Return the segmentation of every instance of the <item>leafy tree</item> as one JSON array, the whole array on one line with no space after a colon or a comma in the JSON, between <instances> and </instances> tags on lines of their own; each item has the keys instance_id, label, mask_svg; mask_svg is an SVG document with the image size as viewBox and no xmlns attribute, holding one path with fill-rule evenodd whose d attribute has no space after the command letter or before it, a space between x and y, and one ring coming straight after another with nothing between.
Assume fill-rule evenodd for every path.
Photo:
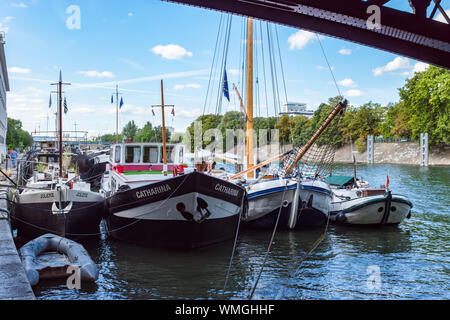
<instances>
[{"instance_id":1,"label":"leafy tree","mask_svg":"<svg viewBox=\"0 0 450 320\"><path fill-rule=\"evenodd\" d=\"M199 117L193 122L191 124L187 129L190 135L191 139L191 152L194 152L194 138L195 122L200 121L202 124L202 139L205 132L210 129L217 128L218 128L222 118L223 117L219 115L210 114L206 115L203 115ZM203 148L204 148L208 145L214 140L212 139L207 140L209 141L203 141L202 149Z\"/></svg>"},{"instance_id":2,"label":"leafy tree","mask_svg":"<svg viewBox=\"0 0 450 320\"><path fill-rule=\"evenodd\" d=\"M280 144L287 144L291 142L291 120L289 116L287 115L283 115L275 125L275 129L279 129L279 134Z\"/></svg>"},{"instance_id":3,"label":"leafy tree","mask_svg":"<svg viewBox=\"0 0 450 320\"><path fill-rule=\"evenodd\" d=\"M99 140L103 141L101 142L115 143L116 141L116 135L114 134L106 134L101 136L100 136ZM123 136L124 135L120 134L118 136L118 140L120 143L123 139Z\"/></svg>"},{"instance_id":4,"label":"leafy tree","mask_svg":"<svg viewBox=\"0 0 450 320\"><path fill-rule=\"evenodd\" d=\"M130 120L125 126L122 131L122 135L128 139L130 139L130 137L133 141L138 131L138 127L137 126L134 122L134 120Z\"/></svg>"},{"instance_id":5,"label":"leafy tree","mask_svg":"<svg viewBox=\"0 0 450 320\"><path fill-rule=\"evenodd\" d=\"M136 141L141 142L155 142L156 139L155 132L150 122L147 122L142 129L140 129L136 135Z\"/></svg>"},{"instance_id":6,"label":"leafy tree","mask_svg":"<svg viewBox=\"0 0 450 320\"><path fill-rule=\"evenodd\" d=\"M409 115L409 119L408 123L411 129L411 134L413 139L418 139L421 133L429 133L429 145L435 145L441 143L450 144L450 70L446 70L431 65L426 71L417 73L411 78L407 80L405 86L399 89L400 101L409 112L402 114L402 120L405 121L406 116Z\"/></svg>"},{"instance_id":7,"label":"leafy tree","mask_svg":"<svg viewBox=\"0 0 450 320\"><path fill-rule=\"evenodd\" d=\"M22 129L22 122L19 120L8 118L8 124L6 142L8 149L17 149L22 150L26 147L31 146L32 142L32 138L30 134L26 131Z\"/></svg>"},{"instance_id":8,"label":"leafy tree","mask_svg":"<svg viewBox=\"0 0 450 320\"><path fill-rule=\"evenodd\" d=\"M162 133L162 126L158 126L153 129L154 133L154 136L153 141L149 141L152 142L158 142L162 143L163 142ZM169 142L171 138L171 134L169 130L167 129L165 129L166 138L166 142Z\"/></svg>"}]
</instances>

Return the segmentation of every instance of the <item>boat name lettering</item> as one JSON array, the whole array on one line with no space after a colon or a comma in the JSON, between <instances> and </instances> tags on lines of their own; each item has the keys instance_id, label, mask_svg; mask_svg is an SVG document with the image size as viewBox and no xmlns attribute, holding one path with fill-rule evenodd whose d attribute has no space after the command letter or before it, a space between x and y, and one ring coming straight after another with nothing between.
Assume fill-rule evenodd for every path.
<instances>
[{"instance_id":1,"label":"boat name lettering","mask_svg":"<svg viewBox=\"0 0 450 320\"><path fill-rule=\"evenodd\" d=\"M88 197L88 194L86 193L78 192L76 195L77 197L86 198Z\"/></svg>"},{"instance_id":2,"label":"boat name lettering","mask_svg":"<svg viewBox=\"0 0 450 320\"><path fill-rule=\"evenodd\" d=\"M238 190L231 188L225 186L220 184L216 184L215 189L217 191L219 191L233 196L237 197L239 192Z\"/></svg>"},{"instance_id":3,"label":"boat name lettering","mask_svg":"<svg viewBox=\"0 0 450 320\"><path fill-rule=\"evenodd\" d=\"M136 193L136 197L139 199L155 195L166 192L171 190L170 186L167 184L159 186L153 188L140 191L137 191Z\"/></svg>"},{"instance_id":4,"label":"boat name lettering","mask_svg":"<svg viewBox=\"0 0 450 320\"><path fill-rule=\"evenodd\" d=\"M44 193L46 194L41 194L40 197L41 199L52 198L54 197L54 194L52 193Z\"/></svg>"}]
</instances>

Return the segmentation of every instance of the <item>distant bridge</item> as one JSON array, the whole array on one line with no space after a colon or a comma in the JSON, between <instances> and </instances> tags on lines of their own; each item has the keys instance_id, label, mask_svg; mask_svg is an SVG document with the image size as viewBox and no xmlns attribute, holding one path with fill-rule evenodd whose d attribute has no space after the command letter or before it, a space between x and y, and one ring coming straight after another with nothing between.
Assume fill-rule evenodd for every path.
<instances>
[{"instance_id":1,"label":"distant bridge","mask_svg":"<svg viewBox=\"0 0 450 320\"><path fill-rule=\"evenodd\" d=\"M440 4L442 0L407 0L414 13L405 12L384 6L391 0L246 0L164 0L251 17L327 35L355 42L364 45L380 49L450 69L450 19ZM432 20L439 11L447 23ZM427 10L431 6L431 12L427 17Z\"/></svg>"}]
</instances>

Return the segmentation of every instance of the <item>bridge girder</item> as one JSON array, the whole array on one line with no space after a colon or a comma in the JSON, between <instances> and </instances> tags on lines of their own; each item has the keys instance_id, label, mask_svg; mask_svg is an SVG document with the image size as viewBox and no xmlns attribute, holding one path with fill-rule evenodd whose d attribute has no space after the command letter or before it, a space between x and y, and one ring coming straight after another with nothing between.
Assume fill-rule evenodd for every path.
<instances>
[{"instance_id":1,"label":"bridge girder","mask_svg":"<svg viewBox=\"0 0 450 320\"><path fill-rule=\"evenodd\" d=\"M174 2L246 16L319 33L387 51L446 68L450 70L450 20L440 5L441 0L412 0L408 1L414 13L405 12L384 6L390 0L347 0L343 1L329 0L163 0L165 1ZM432 19L438 10L449 23L443 23ZM378 10L380 19L378 25L373 25L374 18L375 9ZM426 12L429 5L434 6L431 16L427 17Z\"/></svg>"}]
</instances>

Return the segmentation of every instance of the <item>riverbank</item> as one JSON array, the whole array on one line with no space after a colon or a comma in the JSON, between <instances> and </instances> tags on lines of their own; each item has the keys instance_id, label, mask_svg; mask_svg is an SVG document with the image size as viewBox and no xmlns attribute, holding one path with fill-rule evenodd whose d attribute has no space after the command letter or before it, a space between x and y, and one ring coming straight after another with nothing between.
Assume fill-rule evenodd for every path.
<instances>
[{"instance_id":1,"label":"riverbank","mask_svg":"<svg viewBox=\"0 0 450 320\"><path fill-rule=\"evenodd\" d=\"M420 165L420 153L419 144L416 142L398 142L394 143L374 143L374 164L395 164ZM429 155L429 166L450 166L450 145L447 146L431 148ZM352 163L352 149L350 145L345 145L336 151L335 156L335 162L340 163ZM356 152L355 156L358 163L368 163L367 150L363 152ZM353 144L353 150L357 149Z\"/></svg>"}]
</instances>

